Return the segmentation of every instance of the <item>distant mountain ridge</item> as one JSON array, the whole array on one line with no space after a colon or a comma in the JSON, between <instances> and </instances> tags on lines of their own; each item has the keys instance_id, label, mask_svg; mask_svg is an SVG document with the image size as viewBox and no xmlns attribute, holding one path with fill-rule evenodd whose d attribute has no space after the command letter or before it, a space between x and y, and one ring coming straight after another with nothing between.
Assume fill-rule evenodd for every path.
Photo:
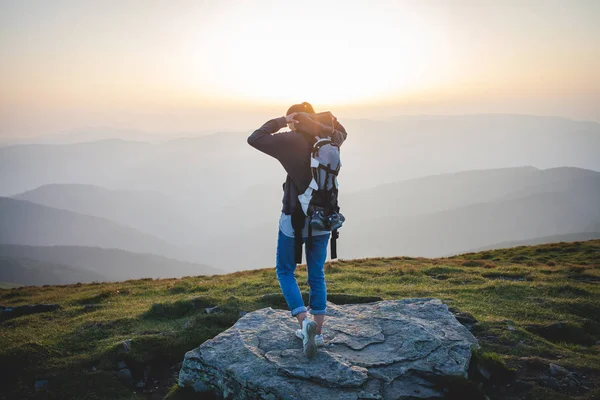
<instances>
[{"instance_id":1,"label":"distant mountain ridge","mask_svg":"<svg viewBox=\"0 0 600 400\"><path fill-rule=\"evenodd\" d=\"M371 253L381 257L396 254L431 257L455 253L511 240L524 240L528 238L586 232L600 222L600 178L591 178L587 182L577 181L569 190L561 192L539 193L516 199L480 203L423 215L399 217L381 217L368 221L360 221L360 227L354 227L351 220L347 219L347 230L340 234L340 241L338 251L344 257L354 257L367 251L367 243L371 246Z\"/></svg>"},{"instance_id":2,"label":"distant mountain ridge","mask_svg":"<svg viewBox=\"0 0 600 400\"><path fill-rule=\"evenodd\" d=\"M96 281L117 281L144 278L163 278L189 276L223 274L221 270L200 264L179 261L153 254L141 254L118 249L106 249L95 247L67 246L29 246L0 244L0 259L10 260L15 264L20 263L34 269L38 275L34 276L23 275L16 272L17 268L13 268L13 275L7 275L5 264L0 265L0 280L29 285L48 284L52 281L63 284L70 283ZM13 277L18 275L19 279Z\"/></svg>"},{"instance_id":3,"label":"distant mountain ridge","mask_svg":"<svg viewBox=\"0 0 600 400\"><path fill-rule=\"evenodd\" d=\"M469 253L476 253L484 251L517 247L524 246L533 246L550 243L579 242L600 239L600 230L593 232L586 232L549 236L537 237L535 238L517 241L509 241L486 246L477 249L469 250L460 254ZM453 257L456 254L452 254ZM599 224L598 228L600 228Z\"/></svg>"},{"instance_id":4,"label":"distant mountain ridge","mask_svg":"<svg viewBox=\"0 0 600 400\"><path fill-rule=\"evenodd\" d=\"M173 243L183 244L190 239L189 230L183 229L184 226L195 227L196 232L200 231L201 220L194 221L194 216L187 212L182 204L175 199L162 193L153 191L111 190L94 185L72 184L54 184L43 186L12 197L13 199L27 201L49 207L107 219Z\"/></svg>"},{"instance_id":5,"label":"distant mountain ridge","mask_svg":"<svg viewBox=\"0 0 600 400\"><path fill-rule=\"evenodd\" d=\"M349 135L342 148L342 170L340 176L340 205L347 220L338 243L340 257L381 256L398 253L431 256L467 250L500 242L588 231L596 222L595 178L600 167L600 127L598 123L550 117L514 115L406 116L382 120L341 119ZM277 160L251 148L245 139L259 124L243 132L230 132L153 144L112 140L66 145L31 145L0 148L0 195L14 196L50 207L103 218L102 222L85 217L45 212L33 219L34 212L11 213L6 219L17 227L0 239L19 244L96 246L159 254L175 259L199 262L233 271L275 264L275 245L285 171ZM485 213L504 216L496 220ZM498 226L482 226L483 220ZM543 213L563 213L562 217ZM21 234L19 241L10 239Z\"/></svg>"},{"instance_id":6,"label":"distant mountain ridge","mask_svg":"<svg viewBox=\"0 0 600 400\"><path fill-rule=\"evenodd\" d=\"M428 257L443 256L499 242L594 231L594 225L600 223L600 172L574 168L562 168L543 170L529 167L482 171L472 171L428 177L386 185L353 193L339 194L340 207L347 219L338 242L338 255L344 259L402 254ZM258 190L253 197L245 197L249 204L268 201L270 208L256 208L255 224L225 236L217 236L200 245L208 263L230 270L233 264L247 268L274 265L279 196L262 200ZM231 219L243 218L243 210L239 210ZM268 192L276 193L279 189L274 185ZM237 252L229 252L233 242Z\"/></svg>"},{"instance_id":7,"label":"distant mountain ridge","mask_svg":"<svg viewBox=\"0 0 600 400\"><path fill-rule=\"evenodd\" d=\"M447 210L472 204L523 197L542 192L567 190L572 181L577 179L600 178L600 172L572 167L562 167L543 170L532 167L520 167L488 170L477 170L437 175L385 184L369 189L347 194L341 201L344 208L347 212L355 214L367 204L376 209L383 215L403 216L418 215Z\"/></svg>"},{"instance_id":8,"label":"distant mountain ridge","mask_svg":"<svg viewBox=\"0 0 600 400\"><path fill-rule=\"evenodd\" d=\"M228 127L213 129L202 129L186 132L178 132L162 133L107 126L91 126L67 130L62 132L43 136L17 137L8 137L0 139L0 147L33 144L55 144L62 145L95 142L115 139L133 142L144 142L161 143L174 142L180 140L191 140L218 133L229 133ZM593 128L599 126L600 122L591 120L582 120L565 117L548 115L493 113L480 113L476 114L408 114L376 118L378 117L357 118L347 115L336 115L339 119L353 128L368 124L378 125L386 128L388 124L414 122L420 123L428 121L449 121L469 118L473 120L481 119L486 120L508 118L518 121L536 120L545 121L552 124L562 124L577 125L587 128Z\"/></svg>"},{"instance_id":9,"label":"distant mountain ridge","mask_svg":"<svg viewBox=\"0 0 600 400\"><path fill-rule=\"evenodd\" d=\"M449 172L533 165L544 169L567 165L600 171L597 150L600 146L600 124L549 117L502 115L468 115L464 116L425 116L403 117L387 120L341 120L349 134L343 150L344 190L354 191L390 182ZM246 142L247 136L261 125L248 127L246 132L233 132L205 135L183 141L175 140L154 144L138 142L106 141L65 145L25 145L0 148L0 195L11 196L46 184L61 183L91 184L113 189L153 190L164 193L204 197L204 202L211 205L220 203L207 188L215 188L224 182L229 183L220 188L221 199L235 195L233 188L245 188L252 185L282 181L282 171L277 162L249 147ZM220 162L235 159L235 163ZM206 168L212 164L221 168ZM369 174L372 169L381 174Z\"/></svg>"},{"instance_id":10,"label":"distant mountain ridge","mask_svg":"<svg viewBox=\"0 0 600 400\"><path fill-rule=\"evenodd\" d=\"M106 281L110 280L105 276L89 270L51 263L46 261L42 261L25 258L17 258L0 255L0 282L9 282L16 284L28 286L31 285L47 285L70 284L80 282Z\"/></svg>"},{"instance_id":11,"label":"distant mountain ridge","mask_svg":"<svg viewBox=\"0 0 600 400\"><path fill-rule=\"evenodd\" d=\"M542 170L531 167L492 169L439 175L382 185L367 190L340 193L340 204L347 221L340 232L339 251L340 257L390 256L399 253L423 256L440 256L507 241L594 231L594 224L600 223L597 210L600 203L600 172L577 168L565 167ZM9 237L23 230L22 240L16 243L26 245L69 245L117 248L138 252L158 254L181 260L202 262L229 271L274 265L274 250L282 193L279 183L274 185L255 184L234 198L207 209L201 206L201 199L190 198L192 205L182 205L168 195L144 191L115 191L89 185L49 185L18 195L16 199L26 199L64 209L44 208L45 212L63 216L59 218L31 218L32 213L8 213L19 228L0 239L6 243ZM108 225L122 236L120 240L110 239L116 235L91 235L95 231L103 231ZM32 241L40 231L40 226L47 230L46 241ZM61 237L72 231L72 221L76 221L80 234ZM150 233L173 233L166 242ZM96 220L80 213L103 216ZM24 202L35 209L35 204ZM121 230L129 233L124 237Z\"/></svg>"},{"instance_id":12,"label":"distant mountain ridge","mask_svg":"<svg viewBox=\"0 0 600 400\"><path fill-rule=\"evenodd\" d=\"M106 219L40 205L26 201L0 197L0 243L39 246L72 245L122 249L134 252L158 254L169 257L187 260L193 257L183 249L168 243L160 239Z\"/></svg>"}]
</instances>

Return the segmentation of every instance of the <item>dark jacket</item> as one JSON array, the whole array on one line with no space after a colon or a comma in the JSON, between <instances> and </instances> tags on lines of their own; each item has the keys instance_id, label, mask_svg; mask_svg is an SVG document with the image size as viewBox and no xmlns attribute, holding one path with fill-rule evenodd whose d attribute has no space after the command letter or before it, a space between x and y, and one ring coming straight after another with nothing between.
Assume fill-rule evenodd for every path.
<instances>
[{"instance_id":1,"label":"dark jacket","mask_svg":"<svg viewBox=\"0 0 600 400\"><path fill-rule=\"evenodd\" d=\"M274 134L287 125L284 116L267 122L248 137L248 144L261 151L277 159L282 165L288 174L283 187L284 191L282 213L289 215L298 207L298 195L303 193L308 187L312 178L310 166L310 157L313 145L315 141L314 136L300 131L286 131ZM331 127L320 124L323 128L323 134L330 135L335 143L341 146L347 136L345 129L340 123L335 121L335 132L331 135Z\"/></svg>"}]
</instances>

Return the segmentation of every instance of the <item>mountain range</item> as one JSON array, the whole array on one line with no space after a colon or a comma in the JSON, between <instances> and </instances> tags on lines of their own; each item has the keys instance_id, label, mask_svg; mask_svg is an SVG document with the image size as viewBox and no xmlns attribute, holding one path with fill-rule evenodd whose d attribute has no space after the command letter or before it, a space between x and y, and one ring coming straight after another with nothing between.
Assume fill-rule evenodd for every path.
<instances>
[{"instance_id":1,"label":"mountain range","mask_svg":"<svg viewBox=\"0 0 600 400\"><path fill-rule=\"evenodd\" d=\"M341 258L406 255L434 257L501 245L507 242L536 241L543 237L600 233L600 158L600 124L547 117L493 115L485 116L404 117L383 121L354 120L342 121L350 135L342 147L342 171L340 175L340 206L347 220L339 235L338 252ZM69 247L113 249L164 257L226 271L274 266L275 248L285 173L278 161L251 148L246 142L247 133L223 133L150 144L115 140L65 145L22 145L0 148L0 193L10 197L0 198L0 243L36 247L58 246L63 250ZM59 265L74 266L59 259L46 257L39 260ZM28 259L24 253L18 259Z\"/></svg>"},{"instance_id":2,"label":"mountain range","mask_svg":"<svg viewBox=\"0 0 600 400\"><path fill-rule=\"evenodd\" d=\"M423 116L401 117L381 121L342 119L349 137L343 146L342 190L354 191L393 182L444 173L531 165L543 169L566 166L600 170L597 151L600 147L600 123L576 121L561 118L512 115L469 115L465 116ZM248 146L245 138L257 127L249 127L248 132L218 133L192 138L182 138L159 143L149 143L111 139L92 142L60 145L14 145L0 148L0 196L11 196L49 184L62 183L95 185L109 189L157 191L207 207L237 196L250 186L283 182L286 177L278 162Z\"/></svg>"},{"instance_id":3,"label":"mountain range","mask_svg":"<svg viewBox=\"0 0 600 400\"><path fill-rule=\"evenodd\" d=\"M516 240L533 240L538 237L600 231L600 173L576 168L557 168L546 170L525 167L441 175L387 184L340 196L340 203L348 221L342 229L339 245L341 258L401 255L439 256ZM273 264L281 190L278 186L260 185L249 188L238 201L226 202L203 220L185 219L185 208L172 206L168 197L147 192L113 191L86 185L48 185L10 198L0 198L0 243L36 246L93 246L160 255L184 261L200 262L226 270L256 268ZM172 235L155 236L170 231ZM219 229L218 225L235 229ZM172 232L179 232L182 241Z\"/></svg>"},{"instance_id":4,"label":"mountain range","mask_svg":"<svg viewBox=\"0 0 600 400\"><path fill-rule=\"evenodd\" d=\"M0 249L0 282L10 282L25 285L56 284L66 284L79 282L100 281L120 281L142 277L159 278L222 274L223 271L205 265L180 261L152 254L135 253L118 249L106 249L95 247L71 246L30 246L1 244Z\"/></svg>"}]
</instances>

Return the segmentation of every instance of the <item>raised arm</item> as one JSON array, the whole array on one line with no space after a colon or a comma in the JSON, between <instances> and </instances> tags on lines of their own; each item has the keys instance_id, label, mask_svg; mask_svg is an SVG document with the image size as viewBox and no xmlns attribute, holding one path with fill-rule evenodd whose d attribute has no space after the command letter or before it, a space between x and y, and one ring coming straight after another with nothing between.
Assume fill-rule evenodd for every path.
<instances>
[{"instance_id":1,"label":"raised arm","mask_svg":"<svg viewBox=\"0 0 600 400\"><path fill-rule=\"evenodd\" d=\"M283 136L273 134L277 132L281 129L286 126L286 117L279 117L268 121L250 135L247 140L248 144L260 151L272 156L278 159L282 149L282 140L284 140Z\"/></svg>"},{"instance_id":2,"label":"raised arm","mask_svg":"<svg viewBox=\"0 0 600 400\"><path fill-rule=\"evenodd\" d=\"M334 126L334 133L330 136L332 137L332 141L338 145L339 146L341 146L344 141L345 141L347 137L347 133L344 127L343 127L336 118Z\"/></svg>"},{"instance_id":3,"label":"raised arm","mask_svg":"<svg viewBox=\"0 0 600 400\"><path fill-rule=\"evenodd\" d=\"M331 136L333 141L340 147L347 137L347 134L345 129L333 115L331 112L327 111L315 114L299 113L295 117L299 122L297 127L303 131L313 136L326 137Z\"/></svg>"}]
</instances>

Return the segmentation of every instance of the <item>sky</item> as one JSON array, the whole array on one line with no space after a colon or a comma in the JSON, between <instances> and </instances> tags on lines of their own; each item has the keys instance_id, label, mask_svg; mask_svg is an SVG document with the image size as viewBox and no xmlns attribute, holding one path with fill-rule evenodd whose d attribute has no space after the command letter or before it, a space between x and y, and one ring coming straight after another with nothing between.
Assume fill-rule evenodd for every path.
<instances>
[{"instance_id":1,"label":"sky","mask_svg":"<svg viewBox=\"0 0 600 400\"><path fill-rule=\"evenodd\" d=\"M600 121L600 0L515 0L309 1L304 2L224 0L217 1L87 0L0 0L0 138L48 136L88 128L107 127L175 136L214 131L252 131L268 119L283 115L291 104L308 101L318 110L329 110L344 118L385 118L400 115L498 113L552 115L581 120Z\"/></svg>"}]
</instances>

